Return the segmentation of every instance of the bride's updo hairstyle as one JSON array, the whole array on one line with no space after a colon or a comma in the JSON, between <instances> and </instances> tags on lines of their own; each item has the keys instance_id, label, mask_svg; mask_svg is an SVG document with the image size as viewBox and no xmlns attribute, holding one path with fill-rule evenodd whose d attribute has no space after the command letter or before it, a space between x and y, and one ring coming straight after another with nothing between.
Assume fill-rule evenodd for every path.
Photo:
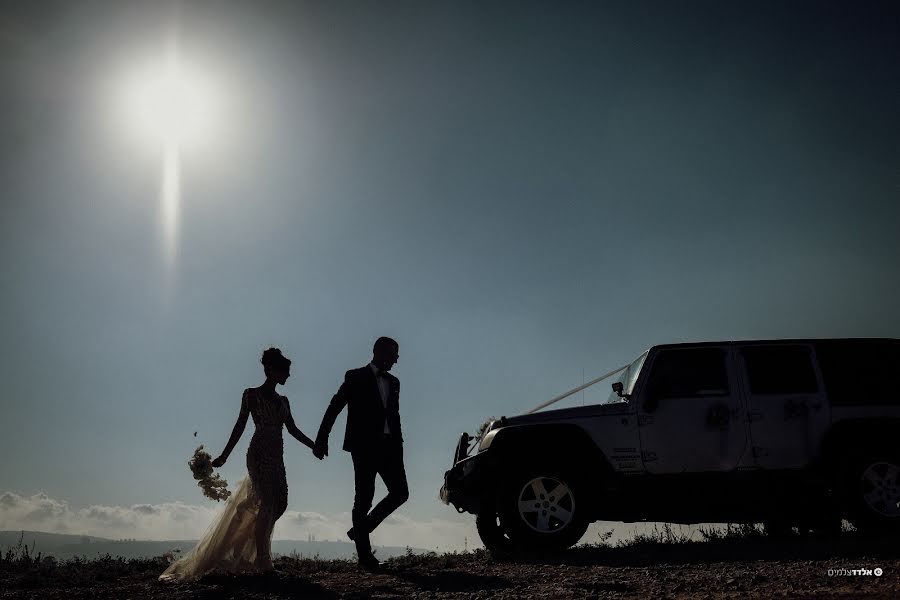
<instances>
[{"instance_id":1,"label":"bride's updo hairstyle","mask_svg":"<svg viewBox=\"0 0 900 600\"><path fill-rule=\"evenodd\" d=\"M269 348L263 352L261 362L264 367L265 374L268 376L273 370L286 370L291 366L291 361L285 357L283 355L280 349L276 348Z\"/></svg>"}]
</instances>

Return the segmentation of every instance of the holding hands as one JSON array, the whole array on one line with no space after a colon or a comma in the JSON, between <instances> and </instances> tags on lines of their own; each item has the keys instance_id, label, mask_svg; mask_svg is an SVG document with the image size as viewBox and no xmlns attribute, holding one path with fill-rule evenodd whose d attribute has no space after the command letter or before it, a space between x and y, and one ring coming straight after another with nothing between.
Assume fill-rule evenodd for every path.
<instances>
[{"instance_id":1,"label":"holding hands","mask_svg":"<svg viewBox=\"0 0 900 600\"><path fill-rule=\"evenodd\" d=\"M320 460L324 459L324 457L328 455L328 448L327 443L321 440L317 440L312 449L313 454Z\"/></svg>"}]
</instances>

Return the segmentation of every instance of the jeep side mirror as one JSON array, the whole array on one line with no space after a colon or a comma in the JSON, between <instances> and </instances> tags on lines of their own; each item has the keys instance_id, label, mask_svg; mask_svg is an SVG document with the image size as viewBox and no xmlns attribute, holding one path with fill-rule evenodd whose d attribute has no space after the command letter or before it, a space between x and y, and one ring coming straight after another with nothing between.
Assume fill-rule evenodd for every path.
<instances>
[{"instance_id":1,"label":"jeep side mirror","mask_svg":"<svg viewBox=\"0 0 900 600\"><path fill-rule=\"evenodd\" d=\"M622 382L613 382L612 387L613 391L620 397L629 398L629 396L623 393L624 387Z\"/></svg>"},{"instance_id":2,"label":"jeep side mirror","mask_svg":"<svg viewBox=\"0 0 900 600\"><path fill-rule=\"evenodd\" d=\"M461 435L456 449L454 465L459 462L466 458L468 454L468 446L470 441L470 437L465 431Z\"/></svg>"}]
</instances>

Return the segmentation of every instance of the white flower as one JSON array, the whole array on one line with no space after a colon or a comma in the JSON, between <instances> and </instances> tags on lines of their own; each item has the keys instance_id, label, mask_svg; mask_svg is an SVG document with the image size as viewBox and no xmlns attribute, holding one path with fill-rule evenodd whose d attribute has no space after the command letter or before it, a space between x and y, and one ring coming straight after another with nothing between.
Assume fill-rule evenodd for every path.
<instances>
[{"instance_id":1,"label":"white flower","mask_svg":"<svg viewBox=\"0 0 900 600\"><path fill-rule=\"evenodd\" d=\"M205 496L216 501L225 500L232 494L227 488L227 480L222 479L219 474L213 474L212 459L209 453L203 451L204 446L200 445L195 451L193 457L188 461L188 465L193 475L194 479L198 481L198 485L202 488Z\"/></svg>"}]
</instances>

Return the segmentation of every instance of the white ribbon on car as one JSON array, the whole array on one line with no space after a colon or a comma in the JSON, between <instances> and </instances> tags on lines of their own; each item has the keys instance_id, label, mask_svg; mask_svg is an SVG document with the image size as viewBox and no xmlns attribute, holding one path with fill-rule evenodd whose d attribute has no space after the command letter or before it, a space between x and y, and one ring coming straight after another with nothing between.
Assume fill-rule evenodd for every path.
<instances>
[{"instance_id":1,"label":"white ribbon on car","mask_svg":"<svg viewBox=\"0 0 900 600\"><path fill-rule=\"evenodd\" d=\"M531 414L549 406L570 396L605 379L626 369L630 365L625 365L577 387L571 390L553 398L526 412L525 414Z\"/></svg>"}]
</instances>

